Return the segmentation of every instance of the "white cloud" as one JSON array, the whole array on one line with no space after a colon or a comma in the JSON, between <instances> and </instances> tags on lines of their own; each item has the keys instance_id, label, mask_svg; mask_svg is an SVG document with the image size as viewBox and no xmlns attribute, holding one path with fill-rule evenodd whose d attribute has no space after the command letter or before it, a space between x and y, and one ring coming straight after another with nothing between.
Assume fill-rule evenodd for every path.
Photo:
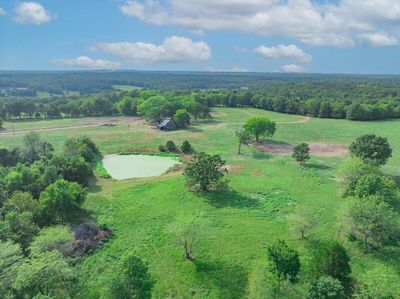
<instances>
[{"instance_id":1,"label":"white cloud","mask_svg":"<svg viewBox=\"0 0 400 299\"><path fill-rule=\"evenodd\" d=\"M146 22L158 25L179 25L192 32L200 32L214 30L232 30L252 33L265 36L293 38L303 43L313 45L330 45L340 47L350 47L355 45L361 40L357 37L361 34L375 34L379 33L400 38L400 1L386 0L341 0L336 4L321 4L316 1L308 0L225 0L221 1L207 0L190 1L186 0L167 0L163 1L149 0L125 0L124 4L120 6L120 11L127 16L136 18ZM370 44L375 45L373 39Z\"/></svg>"},{"instance_id":2,"label":"white cloud","mask_svg":"<svg viewBox=\"0 0 400 299\"><path fill-rule=\"evenodd\" d=\"M285 65L280 68L280 71L287 73L302 73L306 72L306 69L301 66L294 64L287 64L289 65Z\"/></svg>"},{"instance_id":3,"label":"white cloud","mask_svg":"<svg viewBox=\"0 0 400 299\"><path fill-rule=\"evenodd\" d=\"M286 45L281 44L276 46L270 47L266 47L262 45L256 48L255 51L260 54L264 57L270 59L283 59L293 61L305 62L309 62L312 60L312 56L306 53L295 45L294 44Z\"/></svg>"},{"instance_id":4,"label":"white cloud","mask_svg":"<svg viewBox=\"0 0 400 299\"><path fill-rule=\"evenodd\" d=\"M99 51L111 54L117 56L135 64L169 63L185 63L205 61L211 57L211 49L204 41L195 42L188 38L173 36L165 39L161 45L156 45L151 43L135 42L98 43L88 48L90 50L95 51Z\"/></svg>"},{"instance_id":5,"label":"white cloud","mask_svg":"<svg viewBox=\"0 0 400 299\"><path fill-rule=\"evenodd\" d=\"M385 34L377 33L373 33L369 34L361 34L358 36L360 40L368 44L370 44L376 46L392 46L399 45L400 43L400 42L399 38L393 36L389 36Z\"/></svg>"},{"instance_id":6,"label":"white cloud","mask_svg":"<svg viewBox=\"0 0 400 299\"><path fill-rule=\"evenodd\" d=\"M1 7L0 8L0 16L6 15L6 11Z\"/></svg>"},{"instance_id":7,"label":"white cloud","mask_svg":"<svg viewBox=\"0 0 400 299\"><path fill-rule=\"evenodd\" d=\"M73 59L57 59L52 61L53 64L61 66L77 67L81 68L96 69L116 69L122 66L121 65L121 64L117 62L113 62L108 60L98 59L93 59L89 57L85 56L81 56Z\"/></svg>"},{"instance_id":8,"label":"white cloud","mask_svg":"<svg viewBox=\"0 0 400 299\"><path fill-rule=\"evenodd\" d=\"M207 67L206 70L206 71L211 72L248 72L248 69L245 68L237 65L233 65L226 68L211 67Z\"/></svg>"},{"instance_id":9,"label":"white cloud","mask_svg":"<svg viewBox=\"0 0 400 299\"><path fill-rule=\"evenodd\" d=\"M45 9L40 3L34 2L21 2L15 9L15 21L22 24L28 24L39 25L48 22L52 19L50 12Z\"/></svg>"}]
</instances>

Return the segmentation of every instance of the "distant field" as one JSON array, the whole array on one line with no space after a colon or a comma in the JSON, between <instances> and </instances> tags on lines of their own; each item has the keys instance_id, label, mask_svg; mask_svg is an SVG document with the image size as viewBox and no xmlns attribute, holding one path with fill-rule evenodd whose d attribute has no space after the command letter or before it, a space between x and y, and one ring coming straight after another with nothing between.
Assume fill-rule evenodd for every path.
<instances>
[{"instance_id":1,"label":"distant field","mask_svg":"<svg viewBox=\"0 0 400 299\"><path fill-rule=\"evenodd\" d=\"M78 298L88 298L101 291L115 270L115 259L130 249L149 262L151 271L157 282L154 293L155 298L245 298L250 286L265 279L259 265L265 264L267 246L276 239L283 238L300 251L303 267L307 267L309 241L313 239L339 239L350 252L354 276L371 286L380 288L386 294L400 299L400 289L393 287L400 284L400 249L390 248L379 254L364 254L355 244L348 241L342 226L342 219L348 208L348 201L342 198L335 175L338 167L346 157L312 157L308 168L299 167L290 157L263 153L252 147L243 147L243 155L237 156L235 131L251 116L267 116L278 123L276 135L272 139L276 142L295 144L303 141L342 144L347 145L361 134L372 133L387 137L394 150L393 155L385 171L389 174L400 177L400 120L375 122L353 122L344 120L312 119L254 109L217 108L213 110L214 120L195 122L189 129L171 132L162 132L137 119L111 127L96 126L40 132L42 138L50 142L60 151L67 138L86 135L94 140L103 153L112 153L131 148L156 148L170 139L179 145L187 138L197 151L221 154L231 169L229 174L230 190L214 193L209 196L194 194L186 190L182 176L178 173L171 173L160 178L117 181L98 178L85 204L99 223L112 229L113 237L106 245L77 265L79 271L81 291ZM194 218L201 227L201 233L195 252L196 259L193 263L182 260L182 250L174 245L173 228ZM309 209L319 217L320 225L312 231L308 240L301 240L293 232L293 224L288 217L297 208ZM16 129L59 127L83 124L90 120L83 118L46 121L20 122L15 124ZM0 148L21 145L23 134L13 136L0 135ZM301 298L306 294L307 284L301 284L288 298ZM100 118L100 122L116 118ZM306 280L304 271L301 278ZM11 124L5 123L8 130ZM261 294L263 286L259 285Z\"/></svg>"},{"instance_id":2,"label":"distant field","mask_svg":"<svg viewBox=\"0 0 400 299\"><path fill-rule=\"evenodd\" d=\"M141 87L134 86L130 85L112 85L113 88L117 90L124 91L131 91L137 89L141 89Z\"/></svg>"}]
</instances>

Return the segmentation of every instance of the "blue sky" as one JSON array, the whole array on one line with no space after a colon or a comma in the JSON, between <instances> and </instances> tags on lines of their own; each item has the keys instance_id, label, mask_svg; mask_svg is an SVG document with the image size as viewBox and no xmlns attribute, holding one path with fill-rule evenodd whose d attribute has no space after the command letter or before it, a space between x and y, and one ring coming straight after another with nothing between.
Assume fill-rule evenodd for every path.
<instances>
[{"instance_id":1,"label":"blue sky","mask_svg":"<svg viewBox=\"0 0 400 299\"><path fill-rule=\"evenodd\" d=\"M32 2L12 0L0 0L0 70L112 69L215 71L298 72L380 74L400 74L400 0L245 0L166 0L162 1L140 0L43 0Z\"/></svg>"}]
</instances>

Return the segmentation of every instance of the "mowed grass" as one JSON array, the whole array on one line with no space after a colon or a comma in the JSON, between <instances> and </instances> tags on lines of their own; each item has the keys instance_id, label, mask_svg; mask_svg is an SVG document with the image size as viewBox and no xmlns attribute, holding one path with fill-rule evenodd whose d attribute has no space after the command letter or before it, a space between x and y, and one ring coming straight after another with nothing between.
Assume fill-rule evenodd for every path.
<instances>
[{"instance_id":1,"label":"mowed grass","mask_svg":"<svg viewBox=\"0 0 400 299\"><path fill-rule=\"evenodd\" d=\"M202 121L196 122L187 130L171 132L161 132L145 124L82 128L41 132L42 138L54 144L57 151L61 150L65 140L71 137L86 135L92 138L104 153L113 153L130 148L155 148L169 140L174 140L178 145L185 139L189 140L196 150L222 154L230 167L228 191L197 194L187 191L181 173L172 173L158 178L118 181L99 178L91 188L85 206L99 223L112 229L113 237L108 243L77 265L80 281L80 298L96 298L107 289L107 283L115 271L118 258L127 251L132 251L148 261L152 275L157 281L154 291L154 298L244 298L256 288L258 294L264 294L265 284L256 283L264 279L260 266L265 264L267 246L277 239L284 239L300 251L303 268L300 280L308 282L307 272L310 241L317 239L329 240L334 239L340 240L351 253L353 273L355 277L395 298L400 298L400 291L393 286L400 285L400 251L392 247L376 254L364 254L355 243L348 241L343 219L348 209L349 200L341 198L339 186L335 176L336 170L345 157L322 158L313 157L308 168L300 167L289 157L259 153L255 148L243 147L243 155L236 155L237 145L234 133L250 116L266 116L279 123L273 140L277 142L296 143L306 141L348 144L361 134L370 133L386 136L394 149L393 157L384 171L395 176L400 176L399 136L400 121L364 122L353 122L342 120L313 119L304 123L282 123L300 121L301 117L281 114L248 108L244 109L216 108L215 120L208 122ZM201 227L195 251L196 260L191 263L182 258L183 250L174 243L176 227L183 226L193 220ZM289 216L301 207L315 213L319 219L319 225L311 231L307 240L299 240ZM10 147L20 145L24 135L0 136L0 147ZM308 286L303 283L287 298L303 298Z\"/></svg>"}]
</instances>

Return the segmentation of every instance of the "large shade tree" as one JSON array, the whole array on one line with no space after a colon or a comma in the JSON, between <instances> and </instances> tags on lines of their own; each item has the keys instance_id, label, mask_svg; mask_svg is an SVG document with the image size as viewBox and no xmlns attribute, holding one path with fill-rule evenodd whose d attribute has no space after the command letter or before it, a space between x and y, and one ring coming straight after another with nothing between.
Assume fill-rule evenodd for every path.
<instances>
[{"instance_id":1,"label":"large shade tree","mask_svg":"<svg viewBox=\"0 0 400 299\"><path fill-rule=\"evenodd\" d=\"M258 142L259 142L260 137L269 137L273 136L276 130L276 126L275 122L270 121L268 118L260 117L252 117L245 123L244 127L246 131L247 131L255 137L257 143Z\"/></svg>"}]
</instances>

